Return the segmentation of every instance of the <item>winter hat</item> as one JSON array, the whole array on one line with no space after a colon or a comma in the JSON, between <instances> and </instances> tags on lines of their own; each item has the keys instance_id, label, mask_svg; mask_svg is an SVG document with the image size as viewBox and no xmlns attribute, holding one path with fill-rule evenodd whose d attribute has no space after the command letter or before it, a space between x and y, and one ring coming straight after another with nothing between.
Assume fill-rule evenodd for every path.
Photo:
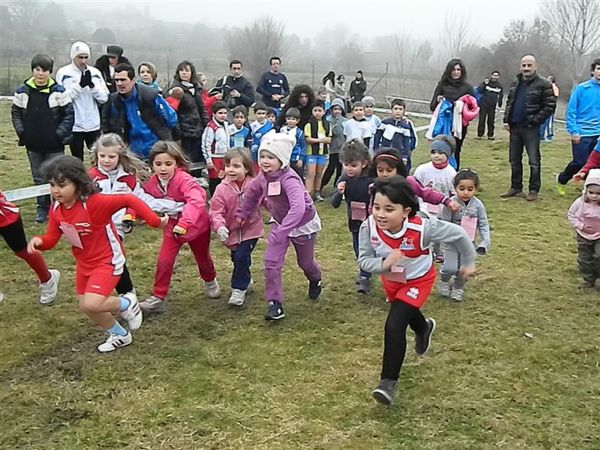
<instances>
[{"instance_id":1,"label":"winter hat","mask_svg":"<svg viewBox=\"0 0 600 450\"><path fill-rule=\"evenodd\" d=\"M443 153L449 158L452 156L453 152L451 145L447 142L443 140L434 140L431 144L431 151L438 151Z\"/></svg>"},{"instance_id":2,"label":"winter hat","mask_svg":"<svg viewBox=\"0 0 600 450\"><path fill-rule=\"evenodd\" d=\"M109 56L117 57L121 57L123 53L123 48L119 46L115 45L109 45L108 47L107 45L106 55Z\"/></svg>"},{"instance_id":3,"label":"winter hat","mask_svg":"<svg viewBox=\"0 0 600 450\"><path fill-rule=\"evenodd\" d=\"M86 55L90 58L90 49L89 47L86 43L79 41L76 42L71 45L70 56L71 59L75 59L76 56L81 55Z\"/></svg>"},{"instance_id":4,"label":"winter hat","mask_svg":"<svg viewBox=\"0 0 600 450\"><path fill-rule=\"evenodd\" d=\"M365 106L375 106L375 101L374 97L370 96L366 96L362 98L362 101Z\"/></svg>"},{"instance_id":5,"label":"winter hat","mask_svg":"<svg viewBox=\"0 0 600 450\"><path fill-rule=\"evenodd\" d=\"M584 184L586 188L589 185L600 185L600 169L591 169L586 177Z\"/></svg>"},{"instance_id":6,"label":"winter hat","mask_svg":"<svg viewBox=\"0 0 600 450\"><path fill-rule=\"evenodd\" d=\"M335 98L331 103L331 109L336 106L340 107L342 110L342 114L345 114L345 108L344 101L340 98Z\"/></svg>"},{"instance_id":7,"label":"winter hat","mask_svg":"<svg viewBox=\"0 0 600 450\"><path fill-rule=\"evenodd\" d=\"M270 133L265 136L262 141L259 148L259 155L262 150L267 151L276 156L282 164L282 169L289 165L293 148L296 143L295 137L282 133Z\"/></svg>"}]
</instances>

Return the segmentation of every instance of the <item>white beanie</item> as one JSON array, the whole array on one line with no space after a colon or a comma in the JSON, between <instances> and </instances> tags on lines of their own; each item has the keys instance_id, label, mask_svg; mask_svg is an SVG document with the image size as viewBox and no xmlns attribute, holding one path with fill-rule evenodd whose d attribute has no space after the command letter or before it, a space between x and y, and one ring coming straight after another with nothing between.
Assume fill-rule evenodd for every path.
<instances>
[{"instance_id":1,"label":"white beanie","mask_svg":"<svg viewBox=\"0 0 600 450\"><path fill-rule=\"evenodd\" d=\"M295 137L284 133L268 133L263 139L259 148L259 155L262 150L268 151L279 159L282 164L282 168L284 168L290 164L290 160L293 148L296 143Z\"/></svg>"},{"instance_id":2,"label":"white beanie","mask_svg":"<svg viewBox=\"0 0 600 450\"><path fill-rule=\"evenodd\" d=\"M585 180L585 186L592 185L600 185L600 169L591 169L588 173Z\"/></svg>"},{"instance_id":3,"label":"white beanie","mask_svg":"<svg viewBox=\"0 0 600 450\"><path fill-rule=\"evenodd\" d=\"M80 41L76 41L78 42L73 43L71 47L70 54L71 59L75 59L76 56L81 55L86 55L90 58L90 50L89 46L85 43Z\"/></svg>"}]
</instances>

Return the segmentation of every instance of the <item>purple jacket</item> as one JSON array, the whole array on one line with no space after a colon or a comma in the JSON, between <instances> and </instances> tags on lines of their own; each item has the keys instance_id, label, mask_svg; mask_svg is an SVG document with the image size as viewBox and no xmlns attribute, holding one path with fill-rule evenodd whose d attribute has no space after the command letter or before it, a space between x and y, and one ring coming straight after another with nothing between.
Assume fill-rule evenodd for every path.
<instances>
[{"instance_id":1,"label":"purple jacket","mask_svg":"<svg viewBox=\"0 0 600 450\"><path fill-rule=\"evenodd\" d=\"M236 218L247 220L266 198L266 208L280 226L273 227L271 234L275 240L287 238L292 230L308 223L315 217L316 211L314 204L306 190L300 177L288 167L284 169L270 173L260 172L248 189L236 213ZM268 195L269 183L274 183L271 190L280 191L279 195ZM276 188L279 182L279 189Z\"/></svg>"}]
</instances>

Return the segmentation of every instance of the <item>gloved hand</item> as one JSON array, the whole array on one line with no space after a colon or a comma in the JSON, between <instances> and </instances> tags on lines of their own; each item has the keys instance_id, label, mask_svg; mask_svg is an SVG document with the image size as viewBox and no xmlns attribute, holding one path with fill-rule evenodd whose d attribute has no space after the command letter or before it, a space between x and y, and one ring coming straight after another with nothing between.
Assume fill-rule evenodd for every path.
<instances>
[{"instance_id":1,"label":"gloved hand","mask_svg":"<svg viewBox=\"0 0 600 450\"><path fill-rule=\"evenodd\" d=\"M217 229L217 231L218 239L222 242L226 242L229 237L230 233L228 229L224 226L222 226Z\"/></svg>"},{"instance_id":2,"label":"gloved hand","mask_svg":"<svg viewBox=\"0 0 600 450\"><path fill-rule=\"evenodd\" d=\"M90 86L90 88L93 88L94 86L91 80L91 74L90 70L86 69L86 70L82 72L79 84L81 88L85 88L86 86Z\"/></svg>"}]
</instances>

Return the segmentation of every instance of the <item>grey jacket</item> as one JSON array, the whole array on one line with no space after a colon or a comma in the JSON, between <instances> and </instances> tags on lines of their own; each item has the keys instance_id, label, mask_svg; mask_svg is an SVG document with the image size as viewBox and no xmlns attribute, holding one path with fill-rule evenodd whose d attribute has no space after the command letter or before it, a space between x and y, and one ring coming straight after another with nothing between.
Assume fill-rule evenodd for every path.
<instances>
[{"instance_id":1,"label":"grey jacket","mask_svg":"<svg viewBox=\"0 0 600 450\"><path fill-rule=\"evenodd\" d=\"M491 238L489 224L484 204L479 199L474 197L466 204L456 196L451 198L461 206L461 208L458 212L454 212L449 208L446 205L441 212L440 219L449 222L460 225L463 217L471 217L477 219L477 229L480 239L479 245L474 242L476 248L485 250L486 254L491 244Z\"/></svg>"}]
</instances>

